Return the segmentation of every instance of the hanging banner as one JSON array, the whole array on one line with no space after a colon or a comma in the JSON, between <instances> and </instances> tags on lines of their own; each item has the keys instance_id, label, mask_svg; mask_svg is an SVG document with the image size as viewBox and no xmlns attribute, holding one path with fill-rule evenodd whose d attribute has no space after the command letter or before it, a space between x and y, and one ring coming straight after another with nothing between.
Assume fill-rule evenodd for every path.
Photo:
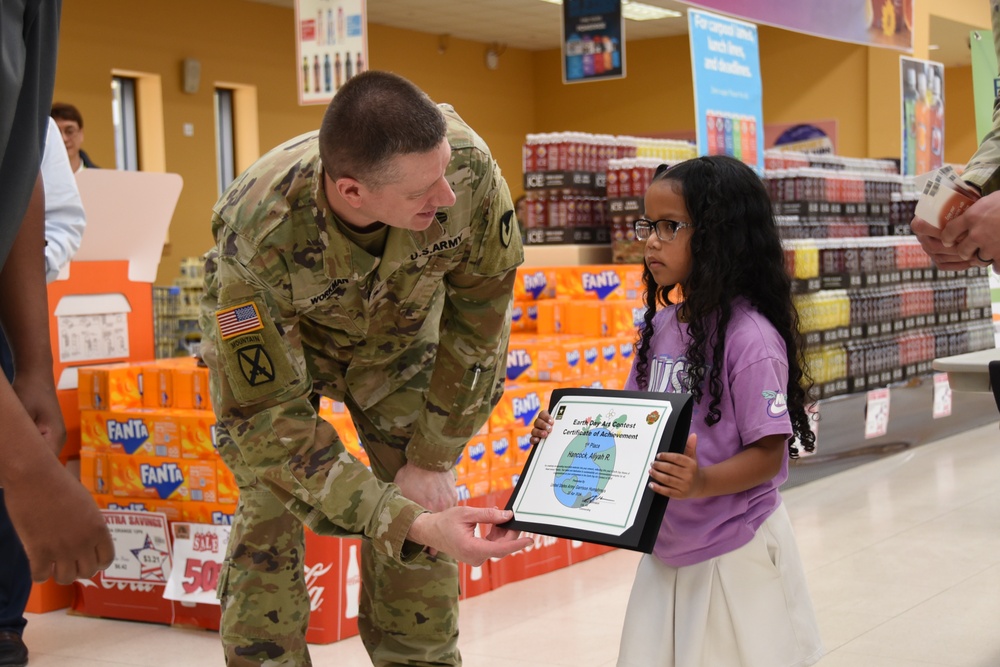
<instances>
[{"instance_id":1,"label":"hanging banner","mask_svg":"<svg viewBox=\"0 0 1000 667\"><path fill-rule=\"evenodd\" d=\"M295 0L297 92L300 105L327 104L339 88L354 75L368 68L366 0Z\"/></svg>"},{"instance_id":2,"label":"hanging banner","mask_svg":"<svg viewBox=\"0 0 1000 667\"><path fill-rule=\"evenodd\" d=\"M765 2L749 2L745 0L699 0L692 2L684 2L688 4L734 15L758 23L835 40L889 48L912 52L913 0L798 0L769 0Z\"/></svg>"},{"instance_id":3,"label":"hanging banner","mask_svg":"<svg viewBox=\"0 0 1000 667\"><path fill-rule=\"evenodd\" d=\"M902 175L921 175L937 169L943 165L944 135L944 65L936 62L900 57L901 92L901 159L900 166Z\"/></svg>"},{"instance_id":4,"label":"hanging banner","mask_svg":"<svg viewBox=\"0 0 1000 667\"><path fill-rule=\"evenodd\" d=\"M563 84L597 80L625 78L624 29L620 0L563 0Z\"/></svg>"},{"instance_id":5,"label":"hanging banner","mask_svg":"<svg viewBox=\"0 0 1000 667\"><path fill-rule=\"evenodd\" d=\"M757 35L757 29L755 25L697 10L688 10L689 37L692 59L695 101L697 147L700 155L730 155L763 172L764 165L763 142L762 93Z\"/></svg>"},{"instance_id":6,"label":"hanging banner","mask_svg":"<svg viewBox=\"0 0 1000 667\"><path fill-rule=\"evenodd\" d=\"M993 123L992 119L994 102L1000 92L1000 78L998 78L998 63L991 31L971 31L970 38L971 62L973 78L973 87L977 142L981 142L987 133L992 129Z\"/></svg>"}]
</instances>

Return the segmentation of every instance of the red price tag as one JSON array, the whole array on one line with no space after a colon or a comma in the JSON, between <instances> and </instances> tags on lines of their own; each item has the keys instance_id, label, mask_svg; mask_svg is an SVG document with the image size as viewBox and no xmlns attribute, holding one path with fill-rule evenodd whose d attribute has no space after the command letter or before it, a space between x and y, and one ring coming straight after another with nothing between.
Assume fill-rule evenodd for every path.
<instances>
[{"instance_id":1,"label":"red price tag","mask_svg":"<svg viewBox=\"0 0 1000 667\"><path fill-rule=\"evenodd\" d=\"M195 559L188 559L185 566L185 572L182 583L184 591L189 594L200 591L214 593L216 589L220 567L219 563L212 561L202 561Z\"/></svg>"}]
</instances>

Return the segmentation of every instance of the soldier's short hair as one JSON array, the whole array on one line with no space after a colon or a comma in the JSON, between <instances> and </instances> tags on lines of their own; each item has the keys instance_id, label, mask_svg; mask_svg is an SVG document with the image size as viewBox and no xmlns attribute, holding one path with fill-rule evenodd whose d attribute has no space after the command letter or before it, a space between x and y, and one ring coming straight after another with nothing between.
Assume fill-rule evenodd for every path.
<instances>
[{"instance_id":1,"label":"soldier's short hair","mask_svg":"<svg viewBox=\"0 0 1000 667\"><path fill-rule=\"evenodd\" d=\"M339 89L326 110L319 134L320 154L324 170L334 180L344 177L354 178L369 187L377 188L392 182L400 176L392 171L390 163L395 156L430 151L438 147L446 135L446 123L442 113L426 94L405 78L388 72L370 70L355 76Z\"/></svg>"}]
</instances>

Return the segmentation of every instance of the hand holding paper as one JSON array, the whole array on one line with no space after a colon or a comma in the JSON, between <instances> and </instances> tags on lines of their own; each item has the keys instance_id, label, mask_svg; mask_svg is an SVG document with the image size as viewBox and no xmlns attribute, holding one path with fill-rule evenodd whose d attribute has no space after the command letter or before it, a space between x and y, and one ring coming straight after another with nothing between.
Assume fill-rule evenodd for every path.
<instances>
[{"instance_id":1,"label":"hand holding paper","mask_svg":"<svg viewBox=\"0 0 1000 667\"><path fill-rule=\"evenodd\" d=\"M922 193L917 205L911 227L922 247L939 269L958 271L972 267L989 265L1000 250L1000 209L1000 202L993 203L992 197L981 198L977 190L960 179L952 167L946 166L916 179Z\"/></svg>"}]
</instances>

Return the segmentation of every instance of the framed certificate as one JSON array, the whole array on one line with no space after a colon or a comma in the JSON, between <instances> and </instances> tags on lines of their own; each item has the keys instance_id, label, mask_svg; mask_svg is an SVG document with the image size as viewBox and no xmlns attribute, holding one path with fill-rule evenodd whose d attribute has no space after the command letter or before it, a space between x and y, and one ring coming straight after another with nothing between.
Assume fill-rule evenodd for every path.
<instances>
[{"instance_id":1,"label":"framed certificate","mask_svg":"<svg viewBox=\"0 0 1000 667\"><path fill-rule=\"evenodd\" d=\"M648 553L652 551L668 499L648 489L648 472L657 452L683 452L690 427L692 408L691 395L683 394L585 389L560 389L553 392L549 410L555 421L552 433L532 449L506 508L514 512L514 518L503 526L551 536L625 548Z\"/></svg>"}]
</instances>

